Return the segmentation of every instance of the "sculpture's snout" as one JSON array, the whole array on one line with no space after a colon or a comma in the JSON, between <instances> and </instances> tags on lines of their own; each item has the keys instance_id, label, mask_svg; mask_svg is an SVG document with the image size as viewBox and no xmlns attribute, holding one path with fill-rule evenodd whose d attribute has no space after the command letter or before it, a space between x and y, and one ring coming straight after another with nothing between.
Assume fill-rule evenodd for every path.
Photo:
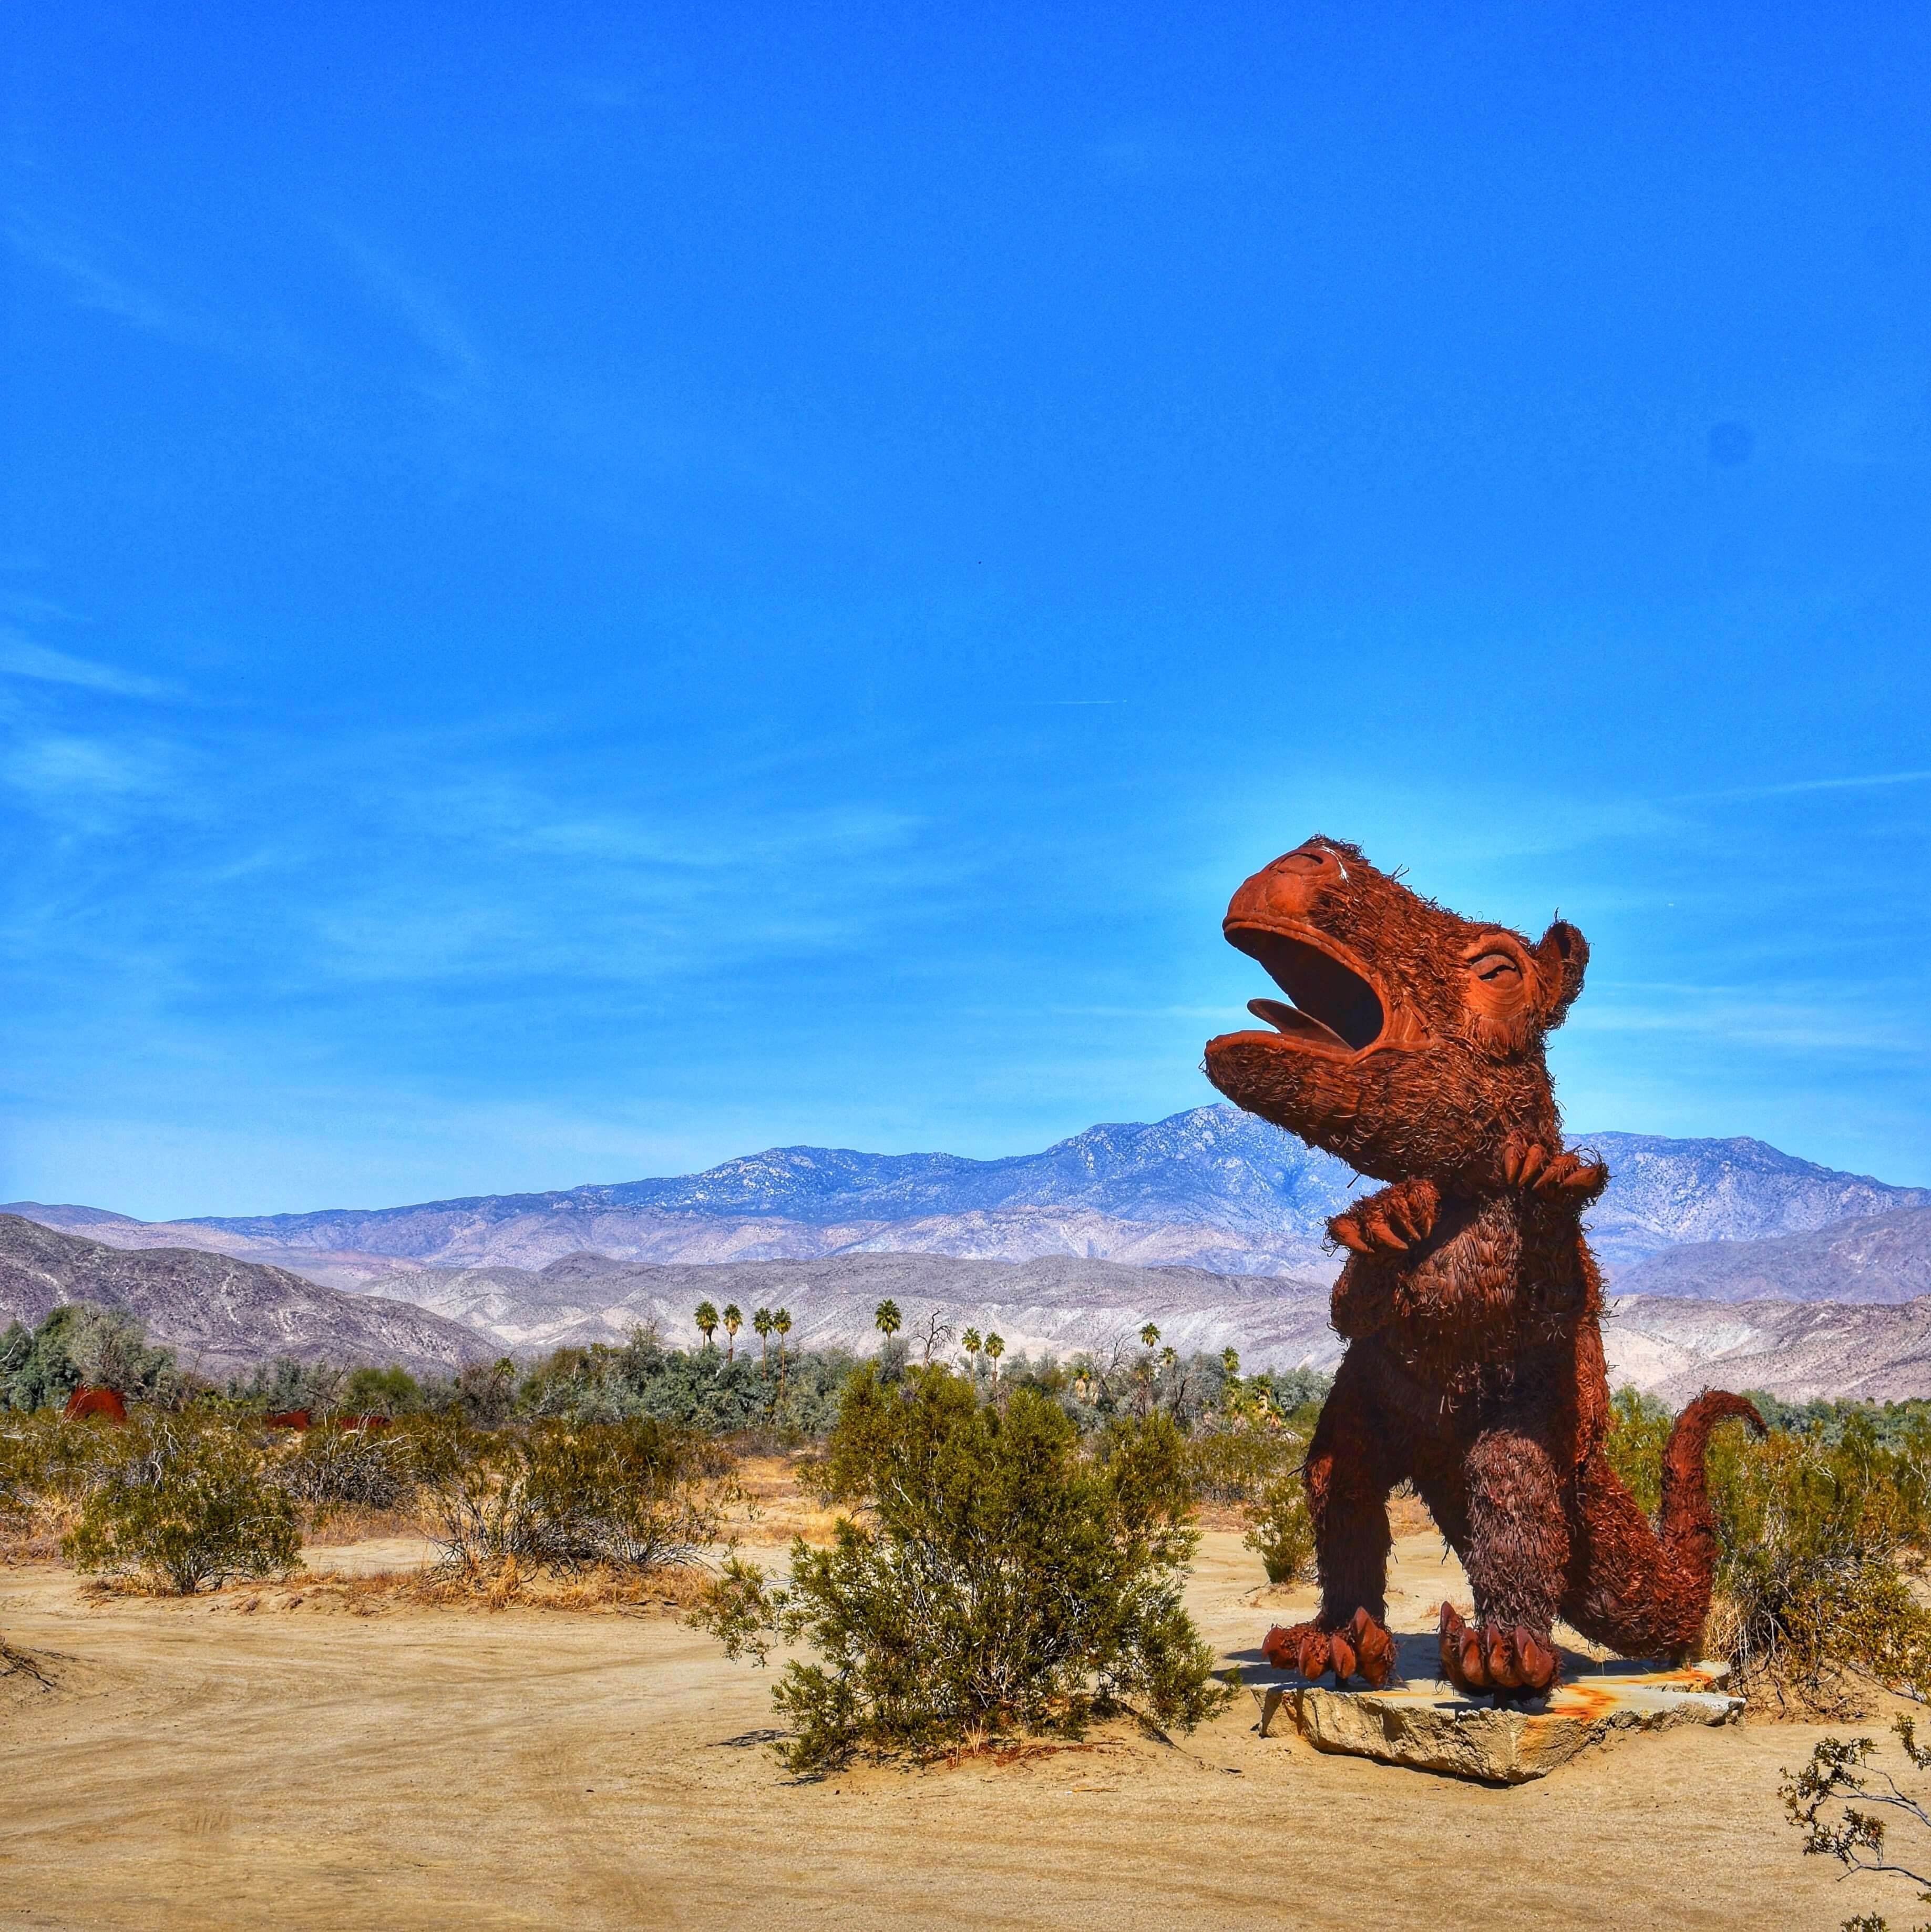
<instances>
[{"instance_id":1,"label":"sculpture's snout","mask_svg":"<svg viewBox=\"0 0 1931 1932\"><path fill-rule=\"evenodd\" d=\"M1307 844L1287 854L1248 879L1235 892L1225 917L1228 926L1251 924L1266 926L1281 920L1306 918L1324 895L1345 884L1347 874L1342 856L1325 845Z\"/></svg>"}]
</instances>

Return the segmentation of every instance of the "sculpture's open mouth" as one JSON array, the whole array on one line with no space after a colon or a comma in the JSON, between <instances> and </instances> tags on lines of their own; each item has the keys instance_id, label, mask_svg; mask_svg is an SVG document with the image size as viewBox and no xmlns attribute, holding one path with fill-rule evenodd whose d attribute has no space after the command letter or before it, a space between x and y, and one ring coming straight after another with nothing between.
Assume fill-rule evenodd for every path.
<instances>
[{"instance_id":1,"label":"sculpture's open mouth","mask_svg":"<svg viewBox=\"0 0 1931 1932\"><path fill-rule=\"evenodd\" d=\"M1286 1044L1310 1050L1353 1055L1372 1047L1382 1036L1387 1019L1382 1000L1369 981L1310 928L1291 932L1277 927L1228 924L1224 931L1229 943L1257 960L1293 1004L1260 998L1249 1001L1249 1010L1273 1028Z\"/></svg>"}]
</instances>

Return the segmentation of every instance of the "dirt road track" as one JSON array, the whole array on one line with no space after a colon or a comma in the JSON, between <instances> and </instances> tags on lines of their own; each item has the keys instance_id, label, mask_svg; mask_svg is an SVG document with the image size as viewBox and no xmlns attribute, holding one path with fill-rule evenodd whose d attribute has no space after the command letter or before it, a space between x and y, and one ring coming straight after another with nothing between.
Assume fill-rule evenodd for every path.
<instances>
[{"instance_id":1,"label":"dirt road track","mask_svg":"<svg viewBox=\"0 0 1931 1932\"><path fill-rule=\"evenodd\" d=\"M793 1784L751 1737L772 1724L766 1677L723 1660L713 1641L661 1616L412 1611L373 1618L125 1600L84 1608L67 1572L0 1570L0 1628L13 1643L58 1654L58 1695L19 1685L0 1699L0 1925L75 1928L883 1927L1327 1928L1344 1932L1594 1927L1822 1932L1872 1908L1909 1922L1909 1892L1837 1886L1822 1861L1802 1858L1774 1796L1780 1768L1806 1756L1816 1731L1765 1725L1639 1737L1516 1790L1486 1790L1258 1738L1248 1700L1177 1750L1119 1736L1086 1750L913 1774L871 1769L813 1784ZM1207 1538L1191 1596L1207 1633L1237 1657L1287 1605L1254 1602L1254 1559L1225 1533ZM1416 1628L1459 1574L1420 1538L1401 1546L1396 1620Z\"/></svg>"}]
</instances>

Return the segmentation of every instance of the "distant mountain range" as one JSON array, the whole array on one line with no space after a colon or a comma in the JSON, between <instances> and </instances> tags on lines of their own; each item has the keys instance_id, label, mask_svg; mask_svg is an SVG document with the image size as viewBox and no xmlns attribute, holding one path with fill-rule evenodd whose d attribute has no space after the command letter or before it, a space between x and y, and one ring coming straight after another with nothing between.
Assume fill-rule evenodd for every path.
<instances>
[{"instance_id":1,"label":"distant mountain range","mask_svg":"<svg viewBox=\"0 0 1931 1932\"><path fill-rule=\"evenodd\" d=\"M1931 1207L1906 1207L1885 1214L1855 1216L1806 1232L1755 1240L1699 1242L1658 1252L1618 1277L1620 1292L1729 1302L1776 1298L1803 1302L1904 1303L1931 1294Z\"/></svg>"},{"instance_id":2,"label":"distant mountain range","mask_svg":"<svg viewBox=\"0 0 1931 1932\"><path fill-rule=\"evenodd\" d=\"M112 1247L60 1232L10 1214L0 1213L0 1328L16 1320L32 1328L55 1306L77 1300L124 1312L140 1320L151 1340L174 1347L182 1364L216 1380L281 1355L348 1364L401 1364L415 1372L445 1372L493 1352L483 1335L409 1302L341 1293L280 1268L178 1246L146 1250Z\"/></svg>"},{"instance_id":3,"label":"distant mountain range","mask_svg":"<svg viewBox=\"0 0 1931 1932\"><path fill-rule=\"evenodd\" d=\"M185 1355L225 1364L282 1352L446 1367L476 1347L522 1352L619 1339L640 1322L688 1344L696 1301L790 1306L795 1346L876 1346L872 1310L889 1295L907 1316L999 1330L1012 1352L1111 1351L1150 1320L1183 1352L1236 1346L1249 1366L1333 1366L1340 1348L1327 1322L1326 1220L1366 1185L1340 1163L1233 1108L1215 1105L1148 1124L1100 1125L1036 1154L991 1161L793 1147L743 1157L695 1175L374 1209L146 1223L97 1208L21 1203L0 1213L0 1317L79 1298L127 1306ZM1605 1339L1614 1376L1674 1394L1717 1378L1791 1395L1831 1388L1931 1394L1931 1346L1912 1307L1868 1307L1931 1294L1931 1192L1828 1169L1748 1138L1694 1141L1605 1132L1575 1137L1608 1161L1612 1182L1591 1214L1591 1237L1618 1298ZM33 1223L73 1237L65 1249L29 1252Z\"/></svg>"},{"instance_id":4,"label":"distant mountain range","mask_svg":"<svg viewBox=\"0 0 1931 1932\"><path fill-rule=\"evenodd\" d=\"M889 1252L1014 1262L1051 1256L1330 1280L1336 1265L1324 1247L1326 1220L1364 1186L1342 1163L1224 1104L1195 1108L1150 1124L1099 1125L1036 1154L983 1162L947 1154L877 1155L811 1147L769 1150L690 1176L439 1202L407 1207L145 1223L98 1208L16 1202L9 1210L116 1246L189 1245L272 1262L337 1286L363 1288L409 1268L505 1266L531 1270L576 1252L655 1264L811 1258ZM1799 1160L1756 1140L1678 1140L1606 1132L1576 1138L1609 1160L1613 1180L1591 1216L1596 1249L1612 1279L1655 1252L1688 1242L1756 1240L1931 1202L1931 1191L1899 1187Z\"/></svg>"},{"instance_id":5,"label":"distant mountain range","mask_svg":"<svg viewBox=\"0 0 1931 1932\"><path fill-rule=\"evenodd\" d=\"M915 1358L924 1319L935 1314L946 1329L937 1352L956 1361L958 1335L967 1324L1003 1335L1009 1353L1133 1354L1149 1320L1183 1355L1235 1346L1246 1368L1334 1366L1340 1354L1321 1282L1048 1256L1016 1264L940 1256L885 1252L790 1261L652 1265L578 1253L534 1271L507 1267L408 1270L392 1277L386 1298L340 1292L275 1267L176 1246L145 1250L112 1247L0 1212L0 1322L37 1322L53 1306L75 1300L126 1310L199 1372L218 1378L282 1354L312 1360L399 1362L418 1373L442 1373L480 1355L621 1340L634 1325L655 1322L667 1342L694 1342L690 1312L697 1300L788 1307L794 1318L790 1346L875 1347L875 1306L889 1296L900 1304ZM1610 1376L1679 1404L1711 1383L1803 1400L1819 1395L1891 1399L1931 1395L1931 1294L1897 1306L1778 1299L1717 1301L1646 1294L1614 1298L1603 1323ZM1931 1209L1858 1220L1827 1232L1864 1252L1874 1229L1931 1222ZM1815 1236L1732 1244L1736 1255L1793 1250ZM748 1328L736 1339L746 1352L759 1346Z\"/></svg>"},{"instance_id":6,"label":"distant mountain range","mask_svg":"<svg viewBox=\"0 0 1931 1932\"><path fill-rule=\"evenodd\" d=\"M1183 1355L1237 1346L1247 1366L1333 1365L1339 1346L1328 1323L1329 1291L1324 1285L1274 1276L1219 1275L1189 1268L1147 1268L1055 1256L1013 1264L931 1255L880 1253L793 1261L650 1265L577 1254L533 1272L506 1268L423 1271L391 1277L388 1291L525 1351L622 1341L637 1325L655 1324L668 1345L696 1346L691 1313L699 1300L737 1304L747 1318L759 1306L787 1307L794 1318L790 1346L876 1349L875 1309L888 1298L898 1304L907 1322L902 1339L922 1354L916 1330L935 1312L952 1332L937 1353L958 1360L957 1337L969 1325L1001 1335L1009 1354L1138 1353L1140 1329L1150 1320ZM736 1340L739 1352L760 1347L748 1326Z\"/></svg>"},{"instance_id":7,"label":"distant mountain range","mask_svg":"<svg viewBox=\"0 0 1931 1932\"><path fill-rule=\"evenodd\" d=\"M888 1296L900 1306L915 1360L923 1352L917 1331L934 1314L948 1331L937 1354L958 1361L957 1337L968 1324L1003 1336L1009 1355L1138 1355L1140 1328L1150 1320L1183 1355L1236 1348L1244 1369L1335 1366L1342 1346L1329 1324L1327 1288L1311 1282L1048 1257L1015 1264L930 1256L886 1253L802 1261L662 1266L572 1256L535 1272L508 1268L424 1271L393 1278L388 1292L487 1333L517 1352L622 1340L636 1324L655 1323L667 1342L694 1346L691 1312L698 1301L788 1308L794 1319L792 1346L875 1349L874 1309ZM1763 1389L1791 1400L1830 1395L1888 1399L1931 1396L1931 1298L1900 1307L1769 1300L1719 1304L1643 1294L1612 1298L1603 1328L1612 1384L1630 1384L1678 1406L1708 1385ZM741 1352L760 1346L748 1328L736 1339Z\"/></svg>"},{"instance_id":8,"label":"distant mountain range","mask_svg":"<svg viewBox=\"0 0 1931 1932\"><path fill-rule=\"evenodd\" d=\"M1716 1302L1645 1295L1615 1298L1606 1311L1602 1328L1612 1385L1633 1384L1678 1408L1707 1387L1765 1390L1785 1400L1855 1399L1882 1401L1931 1397L1931 1298L1897 1305L1780 1301Z\"/></svg>"}]
</instances>

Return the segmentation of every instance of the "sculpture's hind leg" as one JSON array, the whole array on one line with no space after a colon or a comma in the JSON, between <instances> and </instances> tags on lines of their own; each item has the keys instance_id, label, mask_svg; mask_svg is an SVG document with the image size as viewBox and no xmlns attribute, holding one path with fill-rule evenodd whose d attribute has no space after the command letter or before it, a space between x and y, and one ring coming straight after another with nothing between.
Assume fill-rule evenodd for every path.
<instances>
[{"instance_id":1,"label":"sculpture's hind leg","mask_svg":"<svg viewBox=\"0 0 1931 1932\"><path fill-rule=\"evenodd\" d=\"M1471 1626L1446 1603L1443 1607L1440 1651L1444 1675L1464 1690L1534 1694L1549 1688L1558 1671L1552 1628L1570 1564L1570 1538L1561 1481L1554 1462L1537 1437L1516 1429L1499 1428L1480 1436L1464 1461L1468 1528L1463 1559L1474 1592L1477 1621Z\"/></svg>"},{"instance_id":2,"label":"sculpture's hind leg","mask_svg":"<svg viewBox=\"0 0 1931 1932\"><path fill-rule=\"evenodd\" d=\"M1391 1542L1385 1497L1401 1472L1390 1466L1393 1425L1376 1403L1359 1359L1351 1354L1344 1358L1310 1446L1304 1477L1321 1586L1321 1609L1312 1622L1269 1631L1262 1646L1270 1662L1314 1678L1332 1667L1339 1682L1357 1672L1377 1686L1393 1673L1396 1648L1385 1627L1387 1562Z\"/></svg>"}]
</instances>

